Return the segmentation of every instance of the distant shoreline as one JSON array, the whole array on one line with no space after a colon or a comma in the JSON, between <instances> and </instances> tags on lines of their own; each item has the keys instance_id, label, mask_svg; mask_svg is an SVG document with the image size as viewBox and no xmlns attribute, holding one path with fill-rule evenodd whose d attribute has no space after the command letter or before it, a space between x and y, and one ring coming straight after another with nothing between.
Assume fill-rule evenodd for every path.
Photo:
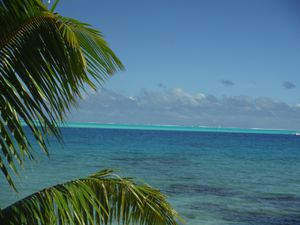
<instances>
[{"instance_id":1,"label":"distant shoreline","mask_svg":"<svg viewBox=\"0 0 300 225\"><path fill-rule=\"evenodd\" d=\"M68 128L85 128L120 129L143 130L171 131L180 131L203 132L210 132L233 133L243 133L266 134L278 134L295 135L300 132L296 130L275 129L253 128L224 128L197 126L190 126L168 125L134 125L128 124L100 123L90 122L86 123L74 122L67 122L59 127Z\"/></svg>"}]
</instances>

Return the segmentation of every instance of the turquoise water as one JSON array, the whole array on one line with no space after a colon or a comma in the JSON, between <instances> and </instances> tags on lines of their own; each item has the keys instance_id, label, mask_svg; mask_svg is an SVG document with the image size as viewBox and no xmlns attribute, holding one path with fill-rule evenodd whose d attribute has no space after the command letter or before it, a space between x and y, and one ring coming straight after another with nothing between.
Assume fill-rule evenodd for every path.
<instances>
[{"instance_id":1,"label":"turquoise water","mask_svg":"<svg viewBox=\"0 0 300 225\"><path fill-rule=\"evenodd\" d=\"M38 161L33 164L27 164L21 178L17 179L19 194L13 194L1 178L0 189L0 203L3 207L23 197L44 187L78 177L84 176L104 168L116 168L121 175L133 176L154 186L159 188L168 195L170 201L174 207L184 218L191 225L211 224L216 225L236 224L241 225L262 224L279 225L284 224L295 225L300 223L300 137L295 135L296 131L268 130L244 130L219 128L140 126L128 127L128 125L107 125L89 124L90 128L79 124L71 124L73 128L62 128L64 139L64 145L59 144L54 140L50 139L50 159L41 154Z\"/></svg>"},{"instance_id":2,"label":"turquoise water","mask_svg":"<svg viewBox=\"0 0 300 225\"><path fill-rule=\"evenodd\" d=\"M191 126L184 126L168 125L170 126L162 125L142 125L120 124L110 124L88 123L80 123L70 122L64 125L60 125L63 127L76 128L94 128L117 129L126 129L143 130L147 130L170 131L181 131L204 132L211 132L234 133L250 133L273 134L295 134L300 132L300 131L292 130L277 129L277 130L272 129L250 128L252 129L246 128L248 129L234 128L215 128L211 127Z\"/></svg>"}]
</instances>

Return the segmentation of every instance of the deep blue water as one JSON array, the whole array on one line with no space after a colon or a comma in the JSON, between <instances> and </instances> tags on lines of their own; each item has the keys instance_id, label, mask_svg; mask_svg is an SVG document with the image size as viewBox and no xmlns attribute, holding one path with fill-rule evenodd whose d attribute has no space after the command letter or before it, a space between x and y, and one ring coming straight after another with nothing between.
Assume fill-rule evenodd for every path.
<instances>
[{"instance_id":1,"label":"deep blue water","mask_svg":"<svg viewBox=\"0 0 300 225\"><path fill-rule=\"evenodd\" d=\"M84 176L104 168L114 168L119 170L119 174L127 176L133 176L158 188L168 195L170 201L174 207L190 225L212 224L217 225L235 224L242 225L258 225L262 224L277 225L287 224L292 225L300 224L300 136L283 134L230 133L210 132L201 132L119 129L62 128L64 142L63 146L50 138L50 159L45 156L38 151L39 160L31 164L26 164L25 169L17 179L19 194L15 194L8 187L1 176L0 183L0 203L3 207L23 197L44 187L78 177Z\"/></svg>"}]
</instances>

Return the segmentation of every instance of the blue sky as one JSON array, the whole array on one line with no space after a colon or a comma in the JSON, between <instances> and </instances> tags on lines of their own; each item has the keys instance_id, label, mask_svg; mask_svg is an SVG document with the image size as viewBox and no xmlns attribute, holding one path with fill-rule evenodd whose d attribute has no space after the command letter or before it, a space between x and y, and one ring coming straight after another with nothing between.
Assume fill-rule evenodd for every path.
<instances>
[{"instance_id":1,"label":"blue sky","mask_svg":"<svg viewBox=\"0 0 300 225\"><path fill-rule=\"evenodd\" d=\"M105 89L96 94L90 93L76 111L70 116L70 120L85 121L129 123L156 123L193 125L254 127L300 128L300 58L300 3L294 0L220 1L211 0L203 1L168 1L164 0L154 1L131 1L65 0L60 2L57 11L63 15L70 16L89 23L103 32L111 47L125 64L126 72L117 74L105 83ZM136 118L124 115L120 117L117 113L125 111L132 106L128 101L134 101L139 108ZM105 104L109 106L113 116L100 113ZM107 100L116 98L119 104L108 104ZM218 104L209 101L208 96L215 98ZM210 102L204 108L203 98ZM160 112L165 115L165 120L159 117ZM156 96L151 102L148 95ZM182 104L184 99L192 105ZM229 116L242 117L235 120ZM106 99L99 95L105 92ZM92 104L100 107L93 110ZM264 110L265 120L260 113ZM221 112L228 112L223 117ZM169 108L162 108L168 104ZM281 104L282 108L276 108ZM193 111L188 107L194 107Z\"/></svg>"}]
</instances>

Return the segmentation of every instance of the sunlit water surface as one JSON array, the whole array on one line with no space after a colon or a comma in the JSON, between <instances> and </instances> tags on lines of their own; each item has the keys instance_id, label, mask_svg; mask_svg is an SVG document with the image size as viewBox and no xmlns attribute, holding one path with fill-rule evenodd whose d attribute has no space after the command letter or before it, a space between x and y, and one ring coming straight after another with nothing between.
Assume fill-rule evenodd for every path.
<instances>
[{"instance_id":1,"label":"sunlit water surface","mask_svg":"<svg viewBox=\"0 0 300 225\"><path fill-rule=\"evenodd\" d=\"M235 129L221 132L214 130L189 131L172 129L172 127L163 130L157 129L126 129L129 127L116 127L119 129L72 127L74 128L62 128L64 142L63 146L50 138L50 159L39 153L39 160L32 164L26 163L25 170L21 174L21 178L16 178L19 193L15 194L6 184L2 175L0 182L0 205L4 207L29 194L47 186L90 174L105 168L114 168L119 170L119 174L127 176L133 176L160 189L169 196L169 200L175 209L179 212L189 225L223 225L230 224L247 225L252 224L258 225L262 224L277 225L287 224L292 225L300 224L300 137L290 131L258 132L239 130Z\"/></svg>"}]
</instances>

